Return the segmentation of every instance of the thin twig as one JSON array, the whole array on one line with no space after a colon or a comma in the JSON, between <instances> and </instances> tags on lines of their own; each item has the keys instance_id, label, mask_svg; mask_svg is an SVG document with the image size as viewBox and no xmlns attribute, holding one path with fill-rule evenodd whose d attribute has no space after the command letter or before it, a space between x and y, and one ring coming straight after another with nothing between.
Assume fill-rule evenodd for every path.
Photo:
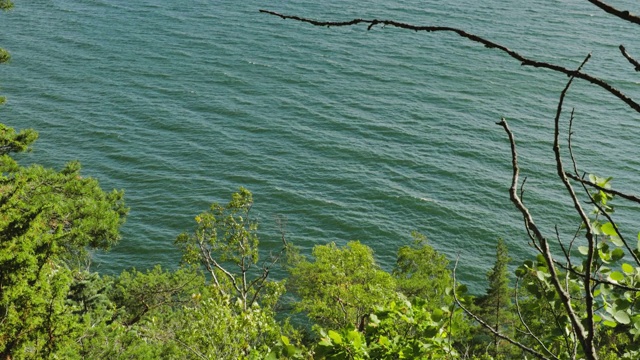
<instances>
[{"instance_id":1,"label":"thin twig","mask_svg":"<svg viewBox=\"0 0 640 360\"><path fill-rule=\"evenodd\" d=\"M488 330L496 336L529 353L540 359L549 359L542 354L533 349L528 347L520 342L514 340L498 331L484 321L465 307L462 304L458 298L456 292L456 286L457 282L456 277L456 270L458 265L459 259L458 255L452 272L453 280L453 291L452 291L455 303L468 315L470 316L482 326Z\"/></svg>"},{"instance_id":2,"label":"thin twig","mask_svg":"<svg viewBox=\"0 0 640 360\"><path fill-rule=\"evenodd\" d=\"M630 201L635 202L640 204L640 197L634 195L630 195L622 192L611 189L609 189L570 173L564 174L571 179L582 183L606 193L618 196Z\"/></svg>"},{"instance_id":3,"label":"thin twig","mask_svg":"<svg viewBox=\"0 0 640 360\"><path fill-rule=\"evenodd\" d=\"M580 342L588 359L597 359L597 355L594 345L595 331L593 306L594 304L593 294L590 289L592 265L595 254L594 234L588 217L581 205L574 190L565 174L561 157L559 136L560 132L559 126L563 103L566 95L573 81L574 77L572 76L561 93L554 121L554 141L553 150L555 155L557 174L564 185L574 205L576 211L582 220L586 228L586 237L588 244L587 258L585 262L585 272L584 285L586 308L586 327L587 325L586 334L578 332ZM587 63L592 54L588 54L576 71L576 74Z\"/></svg>"},{"instance_id":4,"label":"thin twig","mask_svg":"<svg viewBox=\"0 0 640 360\"><path fill-rule=\"evenodd\" d=\"M498 49L520 62L522 66L530 66L538 68L543 68L562 73L568 76L582 79L600 87L617 97L637 112L640 112L640 104L627 96L619 90L603 80L594 76L557 65L545 62L530 59L504 46L481 37L456 28L443 26L420 26L389 20L367 19L355 19L343 22L329 21L319 21L296 16L286 15L267 10L259 10L260 12L276 16L285 19L290 19L318 26L334 27L351 26L362 24L368 24L368 30L372 29L375 25L389 26L415 31L436 32L452 32L462 37L481 44L488 48L493 48Z\"/></svg>"}]
</instances>

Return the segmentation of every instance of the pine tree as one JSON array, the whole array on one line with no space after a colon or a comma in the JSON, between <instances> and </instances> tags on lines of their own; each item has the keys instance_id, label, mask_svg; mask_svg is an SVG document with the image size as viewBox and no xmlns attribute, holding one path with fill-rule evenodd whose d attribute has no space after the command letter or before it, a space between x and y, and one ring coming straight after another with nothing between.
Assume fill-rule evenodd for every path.
<instances>
[{"instance_id":1,"label":"pine tree","mask_svg":"<svg viewBox=\"0 0 640 360\"><path fill-rule=\"evenodd\" d=\"M493 268L487 273L487 277L489 284L486 295L478 299L478 304L481 313L486 322L499 332L506 333L512 328L514 317L512 310L513 304L511 298L513 291L510 285L508 271L508 266L511 260L508 255L508 248L502 239L499 239L496 248L496 259ZM499 337L494 335L493 341L494 357L505 351L501 351L501 342Z\"/></svg>"}]
</instances>

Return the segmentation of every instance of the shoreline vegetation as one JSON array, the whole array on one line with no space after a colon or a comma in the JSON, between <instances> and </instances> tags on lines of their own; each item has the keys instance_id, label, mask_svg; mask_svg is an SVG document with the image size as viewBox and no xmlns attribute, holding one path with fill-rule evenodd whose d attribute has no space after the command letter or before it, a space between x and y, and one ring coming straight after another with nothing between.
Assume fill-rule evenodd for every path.
<instances>
[{"instance_id":1,"label":"shoreline vegetation","mask_svg":"<svg viewBox=\"0 0 640 360\"><path fill-rule=\"evenodd\" d=\"M516 209L522 214L529 241L538 254L518 266L514 277L509 274L510 257L504 240L496 239L494 264L486 275L486 292L472 295L455 277L459 259L453 263L431 246L423 234L413 233L413 243L399 247L394 268L385 272L376 261L373 249L355 240L341 247L332 242L315 246L309 255L302 254L287 238L283 228L279 249L266 255L260 251L259 225L252 215L253 194L242 186L226 204L215 203L194 218L192 229L178 236L174 243L183 258L174 271L157 267L142 272L132 268L112 277L91 271L91 250L108 250L120 240L119 230L128 212L122 190L104 191L96 179L82 176L79 162L70 162L59 171L37 165L21 166L13 155L30 150L39 135L32 129L18 130L0 123L0 359L314 359L637 359L640 355L640 250L640 237L631 239L614 219L614 204L623 201L640 202L636 196L612 188L612 179L580 173L571 146L572 111L567 126L561 127L564 98L576 78L588 81L610 92L636 112L640 112L638 104L608 84L581 71L590 56L574 71L519 58L517 53L466 32L446 28L466 38L503 51L527 65L547 68L569 76L557 104L553 151L559 176L580 219L572 239L547 238L523 200L525 180L520 180L516 140L505 119L498 122L508 138L513 173L509 195ZM320 26L384 25L429 32L441 30L388 21L358 19L343 23L318 21L268 12L272 15ZM638 17L595 0L588 0L608 13L635 24ZM283 280L274 280L271 275L276 266L288 274ZM621 47L622 55L639 70L637 62ZM10 60L8 54L0 53L0 63ZM565 145L559 138L566 131L569 137ZM12 3L0 0L3 11Z\"/></svg>"}]
</instances>

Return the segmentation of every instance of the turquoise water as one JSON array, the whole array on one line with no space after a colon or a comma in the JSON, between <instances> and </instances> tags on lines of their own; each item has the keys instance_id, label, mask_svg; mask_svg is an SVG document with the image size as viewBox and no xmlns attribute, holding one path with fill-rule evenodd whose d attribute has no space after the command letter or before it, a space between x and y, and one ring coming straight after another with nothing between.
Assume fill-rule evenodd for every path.
<instances>
[{"instance_id":1,"label":"turquoise water","mask_svg":"<svg viewBox=\"0 0 640 360\"><path fill-rule=\"evenodd\" d=\"M632 97L640 100L640 77L616 50L623 43L630 53L640 56L639 28L607 16L584 0L443 1L270 1L192 0L185 4L164 0L18 0L14 11L0 15L0 43L12 52L13 62L0 68L1 92L9 98L0 121L19 128L34 127L42 134L35 151L22 157L23 163L36 162L59 168L68 160L80 159L86 174L99 178L104 188L124 188L130 211L121 243L108 254L98 254L93 267L108 274L129 267L174 266L180 258L172 244L177 234L192 229L193 218L213 201L225 202L238 186L248 187L255 195L254 215L261 221L261 238L266 249L278 247L277 217L286 219L286 237L307 251L316 244L357 239L374 248L383 267L391 268L398 246L410 243L413 229L426 234L434 246L452 258L461 255L460 276L478 288L491 262L495 239L505 238L516 261L531 255L521 220L507 197L511 173L509 149L505 134L494 122L505 116L516 134L524 175L529 177L525 199L551 237L555 223L571 234L577 221L553 175L552 125L557 99L567 79L563 75L519 66L517 61L451 34L410 32L391 28L319 28L258 13L261 8L318 19L384 18L419 24L459 27L503 44L527 56L575 68L590 51L594 55L585 70L609 80ZM581 170L615 176L617 186L632 193L637 188L639 116L595 86L578 81L572 88L566 106L576 106L575 147ZM639 227L632 212L621 219L633 234ZM620 1L615 4L640 13L636 3Z\"/></svg>"}]
</instances>

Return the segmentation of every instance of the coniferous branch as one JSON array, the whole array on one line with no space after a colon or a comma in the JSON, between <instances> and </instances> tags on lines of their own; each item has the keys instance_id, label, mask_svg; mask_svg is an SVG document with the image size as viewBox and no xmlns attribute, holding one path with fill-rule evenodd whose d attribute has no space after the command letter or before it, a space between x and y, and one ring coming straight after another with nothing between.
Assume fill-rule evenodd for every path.
<instances>
[{"instance_id":1,"label":"coniferous branch","mask_svg":"<svg viewBox=\"0 0 640 360\"><path fill-rule=\"evenodd\" d=\"M481 44L488 48L500 50L520 62L522 66L529 66L538 68L542 68L562 73L570 77L580 78L600 87L617 97L637 112L640 112L640 104L627 96L622 92L605 81L592 75L553 64L528 58L502 45L486 39L477 35L469 33L463 30L451 27L443 26L419 26L391 20L365 19L355 19L343 22L329 21L319 21L296 16L286 15L267 10L259 10L260 12L276 16L285 19L289 19L311 24L315 26L332 27L352 26L360 24L368 24L367 30L372 29L375 25L389 26L415 31L436 32L452 32L462 37Z\"/></svg>"}]
</instances>

